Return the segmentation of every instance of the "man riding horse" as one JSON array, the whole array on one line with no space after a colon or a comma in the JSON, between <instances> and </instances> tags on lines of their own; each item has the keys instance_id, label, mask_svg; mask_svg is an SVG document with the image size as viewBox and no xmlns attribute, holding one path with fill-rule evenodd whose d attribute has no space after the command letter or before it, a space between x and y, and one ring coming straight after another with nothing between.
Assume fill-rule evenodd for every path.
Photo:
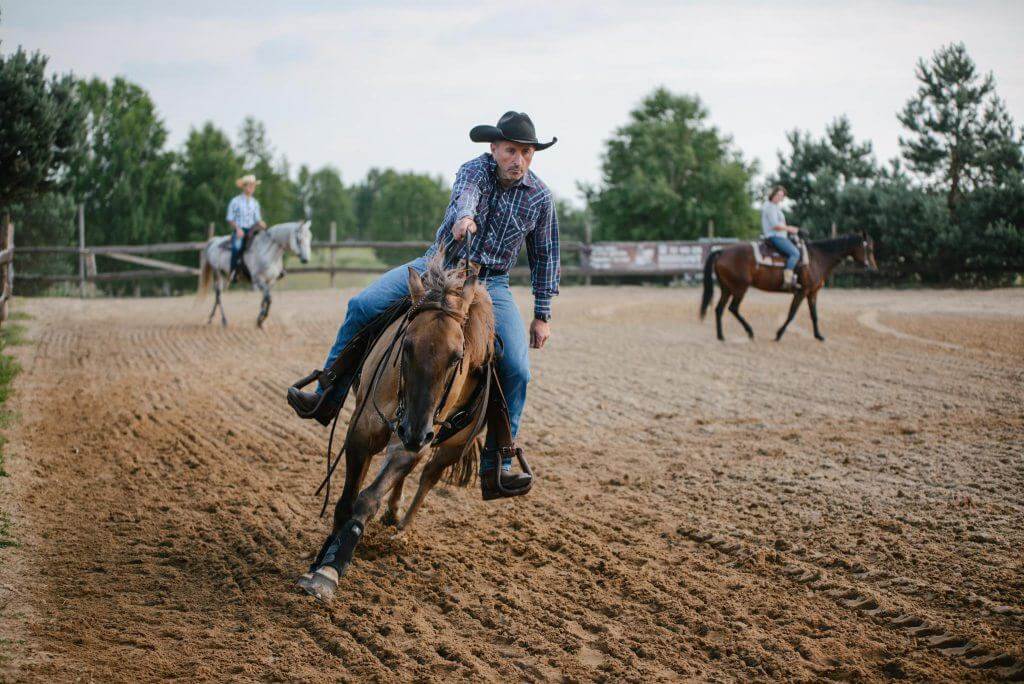
<instances>
[{"instance_id":1,"label":"man riding horse","mask_svg":"<svg viewBox=\"0 0 1024 684\"><path fill-rule=\"evenodd\" d=\"M248 277L242 256L251 239L252 234L255 229L266 229L266 224L262 221L260 204L253 195L257 186L261 183L252 173L237 179L235 184L243 191L231 200L228 206L226 219L232 230L231 237L231 279L235 278L240 269Z\"/></svg>"},{"instance_id":2,"label":"man riding horse","mask_svg":"<svg viewBox=\"0 0 1024 684\"><path fill-rule=\"evenodd\" d=\"M448 206L433 243L425 255L388 272L349 301L346 316L318 378L317 392L305 392L293 386L288 393L289 403L301 418L314 418L326 426L338 414L372 337L366 333L380 327L380 322L396 303L409 295L409 268L422 275L430 258L443 250L447 262L463 259L472 263L493 302L496 332L502 346L497 368L512 438L517 435L530 377L526 329L509 289L509 274L525 242L531 270L535 314L529 328L529 347L542 349L550 336L551 301L557 293L560 276L559 235L553 197L549 189L530 168L534 153L552 146L558 138L543 143L538 140L532 120L526 113L509 111L494 126L480 125L470 131L471 141L490 144L490 151L463 164L458 170ZM529 490L530 475L510 472L515 447L502 443L490 429L480 459L481 489L485 500L524 493Z\"/></svg>"}]
</instances>

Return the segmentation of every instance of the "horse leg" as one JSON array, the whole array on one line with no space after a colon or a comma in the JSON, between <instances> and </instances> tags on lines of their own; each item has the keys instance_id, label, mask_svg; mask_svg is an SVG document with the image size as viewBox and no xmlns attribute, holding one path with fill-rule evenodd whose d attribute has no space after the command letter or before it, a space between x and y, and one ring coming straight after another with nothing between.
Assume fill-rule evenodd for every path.
<instances>
[{"instance_id":1,"label":"horse leg","mask_svg":"<svg viewBox=\"0 0 1024 684\"><path fill-rule=\"evenodd\" d=\"M368 522L378 510L384 496L415 467L420 458L419 454L409 452L396 440L389 448L384 464L374 481L356 499L352 515L342 527L334 533L323 551L320 568L299 580L301 587L322 601L329 601L337 587L338 581L346 572L353 559L355 550Z\"/></svg>"},{"instance_id":2,"label":"horse leg","mask_svg":"<svg viewBox=\"0 0 1024 684\"><path fill-rule=\"evenodd\" d=\"M404 488L407 476L402 476L395 484L390 493L385 510L380 519L382 524L391 527L397 527L399 523L399 512L403 497Z\"/></svg>"},{"instance_id":3,"label":"horse leg","mask_svg":"<svg viewBox=\"0 0 1024 684\"><path fill-rule=\"evenodd\" d=\"M807 298L808 306L813 325L814 337L821 342L825 341L825 337L820 332L816 307L817 291L808 293Z\"/></svg>"},{"instance_id":4,"label":"horse leg","mask_svg":"<svg viewBox=\"0 0 1024 684\"><path fill-rule=\"evenodd\" d=\"M299 579L298 585L312 595L322 598L329 598L336 587L339 575L337 569L330 564L338 549L340 542L339 534L343 531L353 512L356 496L363 481L372 458L372 454L364 441L354 437L346 447L346 472L343 492L335 506L332 532L328 534L308 572Z\"/></svg>"},{"instance_id":5,"label":"horse leg","mask_svg":"<svg viewBox=\"0 0 1024 684\"><path fill-rule=\"evenodd\" d=\"M219 282L215 282L214 286L215 288L215 299L208 318L207 325L211 324L220 303L220 297Z\"/></svg>"},{"instance_id":6,"label":"horse leg","mask_svg":"<svg viewBox=\"0 0 1024 684\"><path fill-rule=\"evenodd\" d=\"M742 290L735 293L729 306L729 310L741 324L751 340L755 337L752 328L739 312L739 308L745 294L746 290Z\"/></svg>"},{"instance_id":7,"label":"horse leg","mask_svg":"<svg viewBox=\"0 0 1024 684\"><path fill-rule=\"evenodd\" d=\"M417 513L425 497L436 484L447 467L461 454L462 445L454 449L448 448L439 450L431 460L426 464L420 477L419 485L413 499L399 525L397 534L400 534L410 526L413 519Z\"/></svg>"},{"instance_id":8,"label":"horse leg","mask_svg":"<svg viewBox=\"0 0 1024 684\"><path fill-rule=\"evenodd\" d=\"M799 290L794 294L786 320L777 332L775 342L780 340L789 324L793 319L804 297L803 290Z\"/></svg>"},{"instance_id":9,"label":"horse leg","mask_svg":"<svg viewBox=\"0 0 1024 684\"><path fill-rule=\"evenodd\" d=\"M258 286L263 295L261 302L260 312L257 319L257 327L261 328L269 313L270 303L270 298L269 287L263 283L259 283Z\"/></svg>"},{"instance_id":10,"label":"horse leg","mask_svg":"<svg viewBox=\"0 0 1024 684\"><path fill-rule=\"evenodd\" d=\"M722 292L718 303L715 309L717 337L719 341L724 341L724 337L722 327L722 315L731 296L730 292L722 283L721 286Z\"/></svg>"}]
</instances>

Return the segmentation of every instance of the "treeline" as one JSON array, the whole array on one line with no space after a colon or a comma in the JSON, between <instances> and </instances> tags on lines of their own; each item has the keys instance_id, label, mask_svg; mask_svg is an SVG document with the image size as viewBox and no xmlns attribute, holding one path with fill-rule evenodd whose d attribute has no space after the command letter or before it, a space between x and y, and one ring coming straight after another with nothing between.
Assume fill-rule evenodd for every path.
<instances>
[{"instance_id":1,"label":"treeline","mask_svg":"<svg viewBox=\"0 0 1024 684\"><path fill-rule=\"evenodd\" d=\"M788 219L819 237L828 236L833 222L840 233L865 229L874 237L883 274L891 282L983 284L1014 284L1024 271L1024 138L996 93L993 74L981 75L962 43L940 48L929 60L920 60L916 68L919 87L897 116L905 130L899 139L901 156L882 166L875 159L870 141L856 142L849 119L840 117L827 126L821 138L797 130L787 134L789 149L779 156L779 170L769 177L769 186L778 183L786 186L793 201Z\"/></svg>"},{"instance_id":2,"label":"treeline","mask_svg":"<svg viewBox=\"0 0 1024 684\"><path fill-rule=\"evenodd\" d=\"M1013 282L1024 269L1024 192L1021 132L996 94L993 76L980 74L962 44L942 48L916 68L920 86L897 116L904 128L898 158L881 165L874 157L871 142L857 142L847 117L836 118L820 138L803 131L791 131L777 170L758 183L759 168L710 122L708 110L697 97L658 89L644 99L606 143L600 184L580 186L586 208L557 202L563 238L579 240L589 220L596 240L696 239L713 227L717 236L751 237L759 234L759 207L771 185L782 183L789 192L788 219L818 237L828 236L834 224L839 232L868 230L876 240L879 260L887 276L896 281L986 283ZM335 167L292 169L286 158L274 150L264 125L252 117L243 121L234 138L209 122L191 130L181 148L169 149L166 129L148 92L121 77L110 82L45 75L46 57L20 50L0 57L0 209L15 216L19 244L75 244L75 204L84 203L90 245L203 240L212 221L222 233L226 203L237 191L233 181L244 173L255 173L263 182L257 194L269 223L311 216L317 239L326 239L332 221L340 239L425 240L432 238L450 195L442 177L374 168L361 180L348 185Z\"/></svg>"},{"instance_id":3,"label":"treeline","mask_svg":"<svg viewBox=\"0 0 1024 684\"><path fill-rule=\"evenodd\" d=\"M819 138L795 129L787 135L788 149L779 154L778 169L761 184L755 184L756 165L745 161L730 139L708 123L708 114L698 98L657 89L631 113L630 121L614 133L603 157L603 182L598 188L584 188L600 239L692 239L704 235L711 221L717 235L751 236L760 233L758 209L773 185L784 184L791 199L786 220L807 229L814 238L830 237L833 223L839 233L867 230L877 242L878 259L888 282L991 284L1015 282L1024 271L1024 138L996 93L993 75L981 75L962 43L944 47L917 65L918 89L896 116L905 130L899 139L901 156L883 165L874 158L871 142L856 142L849 119L839 116Z\"/></svg>"}]
</instances>

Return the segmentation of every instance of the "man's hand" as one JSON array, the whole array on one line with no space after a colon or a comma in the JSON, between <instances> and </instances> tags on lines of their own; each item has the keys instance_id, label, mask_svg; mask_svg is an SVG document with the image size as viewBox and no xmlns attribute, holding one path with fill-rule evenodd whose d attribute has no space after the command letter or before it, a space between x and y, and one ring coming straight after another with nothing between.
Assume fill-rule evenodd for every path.
<instances>
[{"instance_id":1,"label":"man's hand","mask_svg":"<svg viewBox=\"0 0 1024 684\"><path fill-rule=\"evenodd\" d=\"M456 222L452 230L454 239L460 241L464 238L467 232L475 234L477 227L473 217L466 216Z\"/></svg>"},{"instance_id":2,"label":"man's hand","mask_svg":"<svg viewBox=\"0 0 1024 684\"><path fill-rule=\"evenodd\" d=\"M240 238L244 236L244 233L242 229L238 227L236 227L234 231L235 236Z\"/></svg>"},{"instance_id":3,"label":"man's hand","mask_svg":"<svg viewBox=\"0 0 1024 684\"><path fill-rule=\"evenodd\" d=\"M550 323L536 318L532 322L530 328L530 344L531 348L539 349L543 348L550 335Z\"/></svg>"}]
</instances>

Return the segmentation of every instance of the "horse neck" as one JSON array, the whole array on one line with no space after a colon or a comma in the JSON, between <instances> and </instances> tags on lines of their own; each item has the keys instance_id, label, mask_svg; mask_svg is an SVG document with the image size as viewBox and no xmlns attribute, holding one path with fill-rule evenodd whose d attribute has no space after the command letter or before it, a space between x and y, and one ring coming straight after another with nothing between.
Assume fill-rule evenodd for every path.
<instances>
[{"instance_id":1,"label":"horse neck","mask_svg":"<svg viewBox=\"0 0 1024 684\"><path fill-rule=\"evenodd\" d=\"M856 242L852 236L846 236L817 245L811 244L809 248L819 255L819 263L822 270L825 279L837 265L847 257L852 255L856 247Z\"/></svg>"},{"instance_id":2,"label":"horse neck","mask_svg":"<svg viewBox=\"0 0 1024 684\"><path fill-rule=\"evenodd\" d=\"M282 253L288 249L290 244L290 238L293 228L289 226L282 225L269 228L266 232L267 239L264 243L263 251L268 252L275 252Z\"/></svg>"}]
</instances>

